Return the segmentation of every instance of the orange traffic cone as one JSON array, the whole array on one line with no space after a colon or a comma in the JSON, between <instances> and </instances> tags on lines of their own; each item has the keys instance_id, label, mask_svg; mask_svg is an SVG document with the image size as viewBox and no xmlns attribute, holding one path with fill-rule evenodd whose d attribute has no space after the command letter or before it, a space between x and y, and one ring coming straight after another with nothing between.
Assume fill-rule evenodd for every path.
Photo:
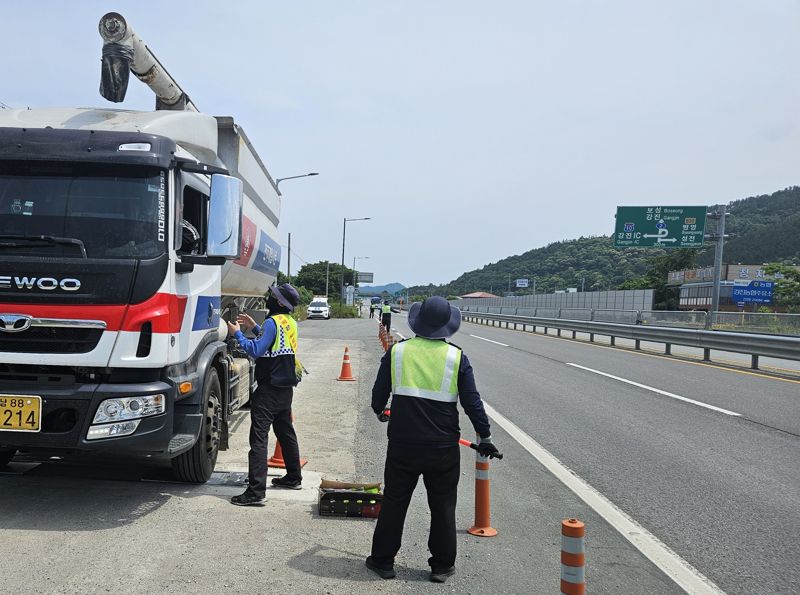
<instances>
[{"instance_id":1,"label":"orange traffic cone","mask_svg":"<svg viewBox=\"0 0 800 595\"><path fill-rule=\"evenodd\" d=\"M283 458L282 448L279 441L276 438L276 444L273 455L269 458L267 462L269 467L274 468L280 468L284 469L286 468L284 459ZM308 460L301 457L300 460L300 467L302 468L307 464Z\"/></svg>"},{"instance_id":2,"label":"orange traffic cone","mask_svg":"<svg viewBox=\"0 0 800 595\"><path fill-rule=\"evenodd\" d=\"M357 380L353 377L351 367L349 353L349 348L346 346L345 348L340 376L336 379L339 381L354 381Z\"/></svg>"},{"instance_id":3,"label":"orange traffic cone","mask_svg":"<svg viewBox=\"0 0 800 595\"><path fill-rule=\"evenodd\" d=\"M267 460L268 467L277 468L285 468L285 462L283 458L282 448L280 443L276 436L275 444L275 448L272 456ZM302 468L307 464L308 460L300 457L300 467ZM292 423L296 420L292 414Z\"/></svg>"}]
</instances>

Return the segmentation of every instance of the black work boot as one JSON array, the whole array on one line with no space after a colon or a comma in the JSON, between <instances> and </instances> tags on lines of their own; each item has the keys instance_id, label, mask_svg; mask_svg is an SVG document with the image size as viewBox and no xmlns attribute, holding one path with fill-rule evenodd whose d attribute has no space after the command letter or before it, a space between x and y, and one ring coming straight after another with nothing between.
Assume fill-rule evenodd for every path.
<instances>
[{"instance_id":1,"label":"black work boot","mask_svg":"<svg viewBox=\"0 0 800 595\"><path fill-rule=\"evenodd\" d=\"M365 563L368 568L377 574L380 578L385 579L392 579L396 577L396 573L392 565L381 565L376 563L371 556L366 559Z\"/></svg>"},{"instance_id":2,"label":"black work boot","mask_svg":"<svg viewBox=\"0 0 800 595\"><path fill-rule=\"evenodd\" d=\"M302 487L302 480L300 479L292 478L287 475L279 478L272 478L271 484L275 487L290 489L295 490L300 490Z\"/></svg>"},{"instance_id":3,"label":"black work boot","mask_svg":"<svg viewBox=\"0 0 800 595\"><path fill-rule=\"evenodd\" d=\"M250 490L248 489L240 495L231 498L231 503L238 506L263 506L265 502L265 497L260 497Z\"/></svg>"},{"instance_id":4,"label":"black work boot","mask_svg":"<svg viewBox=\"0 0 800 595\"><path fill-rule=\"evenodd\" d=\"M455 568L452 566L448 568L432 568L430 575L430 581L436 583L445 583L448 577L452 576L455 572Z\"/></svg>"}]
</instances>

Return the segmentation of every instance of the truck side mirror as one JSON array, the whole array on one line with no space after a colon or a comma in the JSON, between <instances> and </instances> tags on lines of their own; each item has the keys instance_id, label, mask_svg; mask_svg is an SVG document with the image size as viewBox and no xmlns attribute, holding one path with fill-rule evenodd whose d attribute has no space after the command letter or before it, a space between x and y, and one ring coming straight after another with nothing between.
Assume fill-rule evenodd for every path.
<instances>
[{"instance_id":1,"label":"truck side mirror","mask_svg":"<svg viewBox=\"0 0 800 595\"><path fill-rule=\"evenodd\" d=\"M219 174L212 174L211 179L208 222L207 257L221 257L227 260L233 260L239 258L242 221L243 195L243 186L241 180L235 177Z\"/></svg>"}]
</instances>

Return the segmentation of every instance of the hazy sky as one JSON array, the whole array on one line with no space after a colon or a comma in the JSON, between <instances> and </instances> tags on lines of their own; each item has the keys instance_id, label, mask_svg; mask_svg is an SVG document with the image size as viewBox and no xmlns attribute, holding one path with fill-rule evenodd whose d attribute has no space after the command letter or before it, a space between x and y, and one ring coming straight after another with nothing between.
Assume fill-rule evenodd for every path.
<instances>
[{"instance_id":1,"label":"hazy sky","mask_svg":"<svg viewBox=\"0 0 800 595\"><path fill-rule=\"evenodd\" d=\"M356 256L370 256L356 267L375 272L375 282L434 283L450 281L462 272L558 240L612 232L615 207L621 204L712 204L774 191L800 182L800 3L796 0L525 0L485 2L463 0L194 2L101 1L59 2L5 0L0 20L0 101L15 107L60 105L112 106L98 95L101 44L96 22L108 10L121 12L203 111L216 115L233 115L246 131L275 178L318 170L318 177L285 182L279 242L285 246L287 231L292 233L294 273L304 261L341 260L342 218L372 217L371 221L348 223L347 264ZM152 109L153 95L144 85L133 79L123 108Z\"/></svg>"}]
</instances>

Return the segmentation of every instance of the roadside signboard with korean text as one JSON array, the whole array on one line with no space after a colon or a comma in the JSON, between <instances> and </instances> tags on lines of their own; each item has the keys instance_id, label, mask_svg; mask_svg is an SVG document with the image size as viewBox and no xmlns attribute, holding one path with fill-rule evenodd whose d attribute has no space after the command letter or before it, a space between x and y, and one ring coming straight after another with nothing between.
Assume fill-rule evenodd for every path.
<instances>
[{"instance_id":1,"label":"roadside signboard with korean text","mask_svg":"<svg viewBox=\"0 0 800 595\"><path fill-rule=\"evenodd\" d=\"M614 244L618 247L645 247L684 248L701 248L704 242L706 214L707 208L703 206L660 206L656 207L617 207Z\"/></svg>"},{"instance_id":2,"label":"roadside signboard with korean text","mask_svg":"<svg viewBox=\"0 0 800 595\"><path fill-rule=\"evenodd\" d=\"M357 281L360 283L374 283L374 272L357 272Z\"/></svg>"},{"instance_id":3,"label":"roadside signboard with korean text","mask_svg":"<svg viewBox=\"0 0 800 595\"><path fill-rule=\"evenodd\" d=\"M736 279L732 291L732 301L739 303L747 303L770 304L772 301L774 285L774 281L765 281L741 279Z\"/></svg>"},{"instance_id":4,"label":"roadside signboard with korean text","mask_svg":"<svg viewBox=\"0 0 800 595\"><path fill-rule=\"evenodd\" d=\"M516 279L516 287L519 288L527 288L529 285L529 280L527 279Z\"/></svg>"}]
</instances>

